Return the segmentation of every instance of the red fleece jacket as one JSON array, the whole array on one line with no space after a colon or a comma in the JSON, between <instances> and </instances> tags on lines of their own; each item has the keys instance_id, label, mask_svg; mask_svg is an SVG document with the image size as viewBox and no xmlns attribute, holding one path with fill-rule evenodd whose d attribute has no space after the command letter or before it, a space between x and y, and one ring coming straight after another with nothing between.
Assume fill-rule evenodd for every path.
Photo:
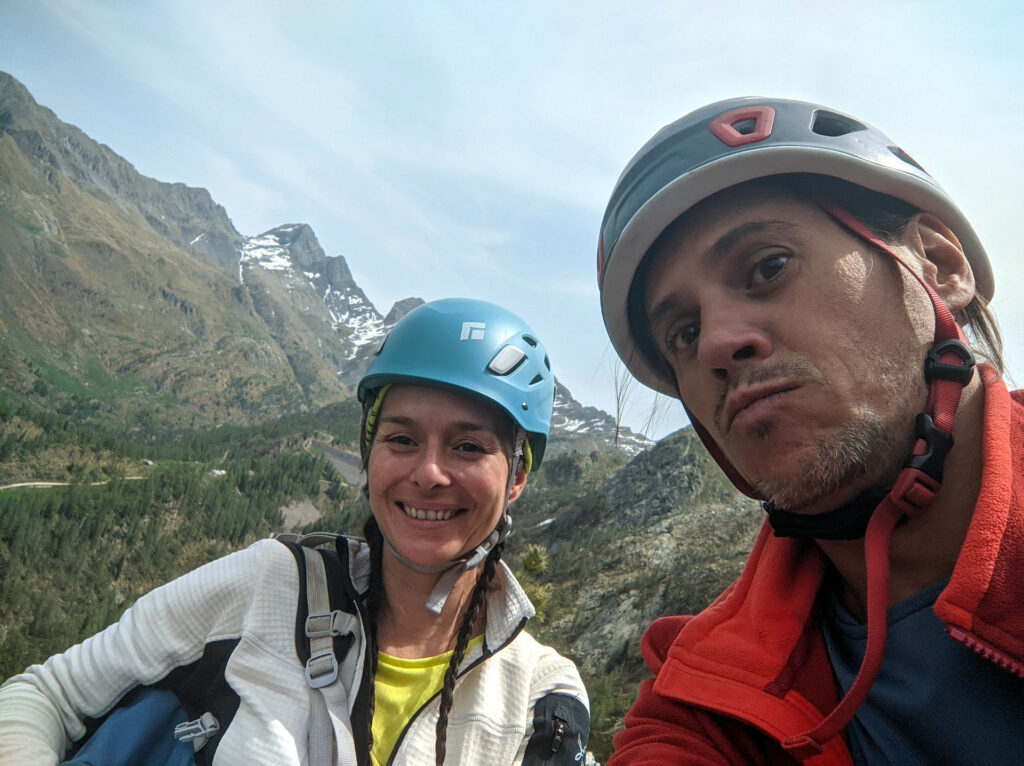
<instances>
[{"instance_id":1,"label":"red fleece jacket","mask_svg":"<svg viewBox=\"0 0 1024 766\"><path fill-rule=\"evenodd\" d=\"M838 694L817 619L816 602L825 569L825 558L813 542L774 537L766 522L759 535L743 573L713 604L696 616L676 616L657 619L646 632L642 646L645 659L655 676L642 684L639 698L626 717L626 728L615 737L616 751L607 766L683 764L795 763L781 748L781 741L815 727L838 702ZM982 485L969 529L950 582L933 607L953 636L1006 669L1024 677L1024 533L1024 390L1009 393L993 368L980 366L985 387L985 422ZM853 764L845 740L839 736L827 743L823 753L807 760L806 764Z\"/></svg>"}]
</instances>

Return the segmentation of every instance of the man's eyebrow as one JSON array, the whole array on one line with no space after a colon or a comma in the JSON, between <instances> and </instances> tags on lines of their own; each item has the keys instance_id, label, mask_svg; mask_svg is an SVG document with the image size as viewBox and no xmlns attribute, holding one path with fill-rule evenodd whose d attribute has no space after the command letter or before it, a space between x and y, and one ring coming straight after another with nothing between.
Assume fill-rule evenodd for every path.
<instances>
[{"instance_id":1,"label":"man's eyebrow","mask_svg":"<svg viewBox=\"0 0 1024 766\"><path fill-rule=\"evenodd\" d=\"M647 313L647 320L648 326L652 329L655 327L661 316L671 311L676 304L676 298L674 294L670 294L663 299Z\"/></svg>"},{"instance_id":2,"label":"man's eyebrow","mask_svg":"<svg viewBox=\"0 0 1024 766\"><path fill-rule=\"evenodd\" d=\"M719 260L743 238L752 234L768 232L787 232L801 228L798 224L787 221L771 219L761 219L742 223L724 234L709 247L704 256L705 260L713 263Z\"/></svg>"},{"instance_id":3,"label":"man's eyebrow","mask_svg":"<svg viewBox=\"0 0 1024 766\"><path fill-rule=\"evenodd\" d=\"M787 221L772 219L762 219L745 222L735 227L724 234L705 251L702 260L709 263L714 263L722 259L726 253L745 237L753 234L769 232L786 232L801 228L798 224ZM662 315L670 311L676 303L674 294L669 294L651 309L647 314L649 325L653 327Z\"/></svg>"}]
</instances>

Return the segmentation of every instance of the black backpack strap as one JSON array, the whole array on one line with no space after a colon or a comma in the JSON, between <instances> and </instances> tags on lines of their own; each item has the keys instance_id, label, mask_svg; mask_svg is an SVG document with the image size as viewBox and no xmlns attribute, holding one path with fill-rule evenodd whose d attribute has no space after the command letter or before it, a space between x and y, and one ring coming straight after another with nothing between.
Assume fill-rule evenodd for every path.
<instances>
[{"instance_id":1,"label":"black backpack strap","mask_svg":"<svg viewBox=\"0 0 1024 766\"><path fill-rule=\"evenodd\" d=\"M367 684L363 682L365 663L364 633L360 624L360 616L348 582L347 563L348 551L346 539L334 534L314 533L303 536L289 534L276 536L295 556L299 572L299 594L296 618L296 652L305 669L307 682L317 693L318 702L314 704L309 746L311 765L349 762L366 751L365 734L366 722L365 700ZM362 763L367 759L360 755L357 762Z\"/></svg>"}]
</instances>

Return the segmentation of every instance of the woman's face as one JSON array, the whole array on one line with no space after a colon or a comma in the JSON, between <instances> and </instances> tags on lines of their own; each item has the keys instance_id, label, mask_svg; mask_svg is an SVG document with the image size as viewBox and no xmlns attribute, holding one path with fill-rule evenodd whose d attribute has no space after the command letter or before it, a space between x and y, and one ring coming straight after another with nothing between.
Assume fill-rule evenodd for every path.
<instances>
[{"instance_id":1,"label":"woman's face","mask_svg":"<svg viewBox=\"0 0 1024 766\"><path fill-rule=\"evenodd\" d=\"M368 462L369 502L382 534L405 559L422 566L446 563L473 549L490 535L502 515L509 472L510 425L508 417L495 406L453 391L411 384L392 384L383 401ZM512 487L509 503L517 499L525 485L526 473L519 473Z\"/></svg>"}]
</instances>

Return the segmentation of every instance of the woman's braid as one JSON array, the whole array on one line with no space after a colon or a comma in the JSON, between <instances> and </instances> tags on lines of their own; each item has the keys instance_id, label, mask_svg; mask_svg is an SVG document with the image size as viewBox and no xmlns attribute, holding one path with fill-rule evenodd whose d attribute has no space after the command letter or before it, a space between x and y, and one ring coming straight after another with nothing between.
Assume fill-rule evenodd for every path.
<instances>
[{"instance_id":1,"label":"woman's braid","mask_svg":"<svg viewBox=\"0 0 1024 766\"><path fill-rule=\"evenodd\" d=\"M454 689L459 666L464 658L478 616L483 605L491 582L494 578L504 545L504 541L496 545L489 553L483 565L482 571L479 575L467 608L458 634L457 643L452 655L445 677L440 699L439 715L436 727L436 739L435 746L436 766L442 766L445 759L448 718L453 702ZM504 526L504 519L499 525Z\"/></svg>"},{"instance_id":2,"label":"woman's braid","mask_svg":"<svg viewBox=\"0 0 1024 766\"><path fill-rule=\"evenodd\" d=\"M363 532L370 550L370 577L365 602L369 632L370 665L368 669L370 681L368 698L369 702L367 720L367 739L369 750L373 750L373 734L372 727L375 705L375 680L378 662L377 623L384 596L382 570L383 538L375 518L371 515L364 524Z\"/></svg>"}]
</instances>

